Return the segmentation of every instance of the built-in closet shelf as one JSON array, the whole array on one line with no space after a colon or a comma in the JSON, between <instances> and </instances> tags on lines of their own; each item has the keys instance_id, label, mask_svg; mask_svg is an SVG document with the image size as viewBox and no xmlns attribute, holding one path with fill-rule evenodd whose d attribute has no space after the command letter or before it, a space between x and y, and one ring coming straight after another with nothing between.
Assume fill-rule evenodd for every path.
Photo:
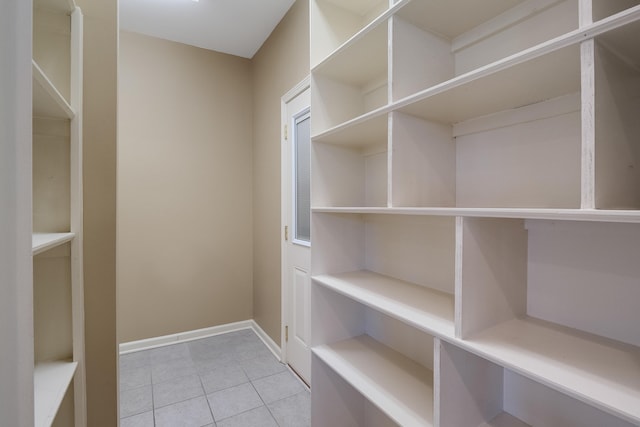
<instances>
[{"instance_id":1,"label":"built-in closet shelf","mask_svg":"<svg viewBox=\"0 0 640 427\"><path fill-rule=\"evenodd\" d=\"M502 412L491 420L482 424L477 427L531 427L529 424L525 423L517 418L505 412Z\"/></svg>"},{"instance_id":2,"label":"built-in closet shelf","mask_svg":"<svg viewBox=\"0 0 640 427\"><path fill-rule=\"evenodd\" d=\"M382 22L377 25L371 25L348 41L332 55L326 59L313 70L314 74L320 74L353 86L363 86L370 82L379 80L380 76L386 76L387 66L387 29L386 22Z\"/></svg>"},{"instance_id":3,"label":"built-in closet shelf","mask_svg":"<svg viewBox=\"0 0 640 427\"><path fill-rule=\"evenodd\" d=\"M82 237L82 160L83 14L73 0L33 0L32 33L32 112L31 165L33 180L32 209L29 213L32 224L32 248L33 260L32 302L33 328L27 336L33 346L35 363L33 373L35 426L86 426L86 395L84 353L84 301Z\"/></svg>"},{"instance_id":4,"label":"built-in closet shelf","mask_svg":"<svg viewBox=\"0 0 640 427\"><path fill-rule=\"evenodd\" d=\"M50 117L71 119L75 117L75 113L67 101L41 69L35 61L32 61L33 85L33 113L35 117Z\"/></svg>"},{"instance_id":5,"label":"built-in closet shelf","mask_svg":"<svg viewBox=\"0 0 640 427\"><path fill-rule=\"evenodd\" d=\"M73 233L34 233L32 236L32 245L33 255L36 255L61 245L70 241L74 238L75 234Z\"/></svg>"},{"instance_id":6,"label":"built-in closet shelf","mask_svg":"<svg viewBox=\"0 0 640 427\"><path fill-rule=\"evenodd\" d=\"M381 27L386 31L386 24L389 17L408 4L412 2L411 0L400 0L391 7L384 11L367 25L348 39L332 52L324 58L316 65L312 66L312 72L320 71L326 66L328 62L332 62L346 52L358 52L358 48L363 46L360 40L366 39L368 34L372 32L379 31ZM362 71L362 64L355 63L356 69L348 71L354 75ZM351 8L353 12L358 14L362 13L361 8ZM350 8L342 2L338 5L345 10ZM383 42L386 47L387 36L385 33ZM386 56L386 49L383 55Z\"/></svg>"},{"instance_id":7,"label":"built-in closet shelf","mask_svg":"<svg viewBox=\"0 0 640 427\"><path fill-rule=\"evenodd\" d=\"M386 112L379 113L378 110L374 112L348 122L344 124L330 129L312 137L315 142L320 142L354 148L364 148L370 146L378 146L387 144L388 128L388 116Z\"/></svg>"},{"instance_id":8,"label":"built-in closet shelf","mask_svg":"<svg viewBox=\"0 0 640 427\"><path fill-rule=\"evenodd\" d=\"M564 393L570 396L634 424L640 424L640 349L582 333L529 318L524 318L507 321L484 331L462 342L467 349L498 364Z\"/></svg>"},{"instance_id":9,"label":"built-in closet shelf","mask_svg":"<svg viewBox=\"0 0 640 427\"><path fill-rule=\"evenodd\" d=\"M534 219L545 220L578 221L609 222L632 223L640 223L640 211L634 210L606 210L584 209L535 209L503 208L463 208L441 207L416 208L410 207L403 208L367 207L315 207L311 209L315 213L359 214L419 215L434 216L446 216L492 218Z\"/></svg>"},{"instance_id":10,"label":"built-in closet shelf","mask_svg":"<svg viewBox=\"0 0 640 427\"><path fill-rule=\"evenodd\" d=\"M454 337L454 302L453 295L389 277L368 271L356 271L332 275L322 275L314 276L313 280L317 283L332 290L417 328L437 336Z\"/></svg>"},{"instance_id":11,"label":"built-in closet shelf","mask_svg":"<svg viewBox=\"0 0 640 427\"><path fill-rule=\"evenodd\" d=\"M420 91L388 105L378 108L325 129L312 136L315 141L328 142L331 135L333 139L342 138L339 134L357 126L360 130L367 129L367 122L393 111L399 111L430 120L446 123L458 123L466 120L528 105L580 91L581 78L580 69L580 42L589 38L598 36L610 45L628 47L625 51L633 51L633 45L629 40L629 34L637 34L637 25L630 26L628 31L624 31L624 27L640 19L640 6L636 6L592 24L499 60ZM346 134L357 139L355 129ZM354 69L362 69L359 64ZM332 57L324 61L329 63Z\"/></svg>"},{"instance_id":12,"label":"built-in closet shelf","mask_svg":"<svg viewBox=\"0 0 640 427\"><path fill-rule=\"evenodd\" d=\"M61 403L75 374L78 362L48 362L36 364L34 372L34 405L35 427L47 427L51 426L56 416Z\"/></svg>"},{"instance_id":13,"label":"built-in closet shelf","mask_svg":"<svg viewBox=\"0 0 640 427\"><path fill-rule=\"evenodd\" d=\"M550 51L544 46L523 52L454 78L399 101L394 105L394 109L422 118L443 123L458 123L466 120L528 105L580 91L580 51L578 43L556 50Z\"/></svg>"},{"instance_id":14,"label":"built-in closet shelf","mask_svg":"<svg viewBox=\"0 0 640 427\"><path fill-rule=\"evenodd\" d=\"M313 353L392 420L402 426L433 426L433 372L366 335L362 335L351 339L313 348Z\"/></svg>"}]
</instances>

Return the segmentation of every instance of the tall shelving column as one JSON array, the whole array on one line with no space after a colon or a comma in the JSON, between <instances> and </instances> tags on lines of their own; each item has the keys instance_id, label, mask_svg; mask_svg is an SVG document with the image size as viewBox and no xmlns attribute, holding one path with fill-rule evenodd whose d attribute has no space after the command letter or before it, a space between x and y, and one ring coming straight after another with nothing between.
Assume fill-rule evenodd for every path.
<instances>
[{"instance_id":1,"label":"tall shelving column","mask_svg":"<svg viewBox=\"0 0 640 427\"><path fill-rule=\"evenodd\" d=\"M558 426L640 426L640 335L637 331L640 272L637 255L640 251L640 129L637 118L640 113L640 1L574 0L444 1L311 0L312 162L312 425L479 427Z\"/></svg>"},{"instance_id":2,"label":"tall shelving column","mask_svg":"<svg viewBox=\"0 0 640 427\"><path fill-rule=\"evenodd\" d=\"M32 250L33 254L34 372L34 417L36 426L67 426L84 427L86 423L84 360L84 308L82 258L82 87L83 15L73 0L35 0L33 16L33 133L32 144L33 162L33 227Z\"/></svg>"}]
</instances>

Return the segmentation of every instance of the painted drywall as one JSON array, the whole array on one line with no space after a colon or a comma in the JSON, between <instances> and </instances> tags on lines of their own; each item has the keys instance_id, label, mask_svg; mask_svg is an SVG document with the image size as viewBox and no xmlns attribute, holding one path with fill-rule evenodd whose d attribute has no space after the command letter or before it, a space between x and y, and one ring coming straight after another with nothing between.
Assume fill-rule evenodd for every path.
<instances>
[{"instance_id":1,"label":"painted drywall","mask_svg":"<svg viewBox=\"0 0 640 427\"><path fill-rule=\"evenodd\" d=\"M32 3L19 0L3 1L0 19L0 111L0 343L0 425L24 427L33 426L33 340L33 313L31 237L31 216L24 213L31 211L31 117L32 113L30 96L31 84L31 20Z\"/></svg>"},{"instance_id":2,"label":"painted drywall","mask_svg":"<svg viewBox=\"0 0 640 427\"><path fill-rule=\"evenodd\" d=\"M120 342L128 342L248 319L252 317L252 99L251 65L249 60L130 32L120 32L118 179L118 258L118 309Z\"/></svg>"},{"instance_id":3,"label":"painted drywall","mask_svg":"<svg viewBox=\"0 0 640 427\"><path fill-rule=\"evenodd\" d=\"M252 60L254 98L253 177L253 204L254 208L253 225L254 256L253 263L253 316L255 320L276 343L280 343L281 313L281 258L280 254L281 234L281 206L280 115L281 97L309 74L309 5L307 0L297 0Z\"/></svg>"},{"instance_id":4,"label":"painted drywall","mask_svg":"<svg viewBox=\"0 0 640 427\"><path fill-rule=\"evenodd\" d=\"M112 427L118 425L118 412L116 314L116 210L116 148L117 114L117 0L77 0L84 14L84 125L83 129L84 149L83 157L84 175L84 275L85 297L85 346L87 397L87 425L94 427Z\"/></svg>"}]
</instances>

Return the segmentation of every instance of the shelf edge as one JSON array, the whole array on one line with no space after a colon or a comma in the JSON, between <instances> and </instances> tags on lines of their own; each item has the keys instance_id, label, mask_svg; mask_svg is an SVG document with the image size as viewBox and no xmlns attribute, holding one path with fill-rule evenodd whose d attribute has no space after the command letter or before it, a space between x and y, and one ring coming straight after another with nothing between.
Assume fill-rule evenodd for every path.
<instances>
[{"instance_id":1,"label":"shelf edge","mask_svg":"<svg viewBox=\"0 0 640 427\"><path fill-rule=\"evenodd\" d=\"M35 60L32 60L32 71L34 83L38 84L49 96L56 104L64 115L65 118L72 119L75 117L75 112L67 101L62 95L40 67Z\"/></svg>"},{"instance_id":2,"label":"shelf edge","mask_svg":"<svg viewBox=\"0 0 640 427\"><path fill-rule=\"evenodd\" d=\"M32 238L32 255L37 255L41 253L45 252L70 241L75 237L75 233L33 233Z\"/></svg>"},{"instance_id":3,"label":"shelf edge","mask_svg":"<svg viewBox=\"0 0 640 427\"><path fill-rule=\"evenodd\" d=\"M470 208L426 207L398 207L394 208L384 207L312 207L312 213L355 214L415 215L491 218L534 219L545 220L576 221L635 223L640 223L640 210L619 210L585 209L521 208Z\"/></svg>"}]
</instances>

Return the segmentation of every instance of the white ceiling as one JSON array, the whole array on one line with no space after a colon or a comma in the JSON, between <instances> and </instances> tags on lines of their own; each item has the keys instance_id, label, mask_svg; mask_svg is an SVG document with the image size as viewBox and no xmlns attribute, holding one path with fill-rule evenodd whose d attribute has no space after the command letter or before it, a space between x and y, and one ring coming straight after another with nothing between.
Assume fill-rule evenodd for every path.
<instances>
[{"instance_id":1,"label":"white ceiling","mask_svg":"<svg viewBox=\"0 0 640 427\"><path fill-rule=\"evenodd\" d=\"M120 29L131 31L242 57L252 58L291 6L296 0L125 0L119 0Z\"/></svg>"}]
</instances>

